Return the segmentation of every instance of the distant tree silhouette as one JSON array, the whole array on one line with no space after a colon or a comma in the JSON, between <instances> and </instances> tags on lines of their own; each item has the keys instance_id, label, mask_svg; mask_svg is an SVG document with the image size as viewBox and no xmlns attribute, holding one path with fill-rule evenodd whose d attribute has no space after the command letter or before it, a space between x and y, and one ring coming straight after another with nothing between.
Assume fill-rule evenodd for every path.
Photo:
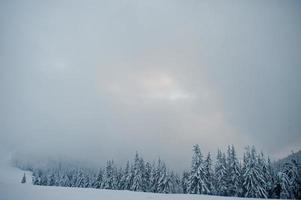
<instances>
[{"instance_id":1,"label":"distant tree silhouette","mask_svg":"<svg viewBox=\"0 0 301 200\"><path fill-rule=\"evenodd\" d=\"M26 183L26 177L25 172L22 178L21 183Z\"/></svg>"}]
</instances>

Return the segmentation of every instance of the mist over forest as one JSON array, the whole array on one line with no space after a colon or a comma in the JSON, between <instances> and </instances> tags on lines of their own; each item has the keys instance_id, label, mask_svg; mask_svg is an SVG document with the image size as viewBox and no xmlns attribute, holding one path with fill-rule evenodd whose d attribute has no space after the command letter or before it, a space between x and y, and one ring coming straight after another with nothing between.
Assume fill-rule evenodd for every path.
<instances>
[{"instance_id":1,"label":"mist over forest","mask_svg":"<svg viewBox=\"0 0 301 200\"><path fill-rule=\"evenodd\" d=\"M150 1L124 0L109 1L105 0L69 0L37 1L5 0L0 2L0 166L11 163L20 171L28 169L21 174L40 180L31 185L34 191L37 185L71 186L77 187L82 185L69 182L72 178L85 177L85 188L95 188L100 168L105 175L108 163L116 178L125 176L126 167L129 160L129 172L136 171L135 180L146 173L147 162L149 171L159 170L167 179L162 178L169 189L160 189L158 193L197 193L223 196L297 198L299 160L294 157L301 148L301 85L300 81L301 69L301 2L297 0L207 1L154 0ZM224 162L225 169L231 171L230 163L240 163L236 169L241 188L231 189L220 189L215 179L197 186L202 188L187 191L183 185L183 173L187 171L191 189L193 174L197 170L197 183L202 182L203 165L209 152L212 160L212 177L216 177L216 161ZM256 169L254 173L261 173L262 180L256 180L259 187L250 194L243 183L247 183L246 174L248 167ZM199 145L201 154L196 169L192 169L192 158L195 152L195 144ZM148 185L138 189L130 182L126 190L137 191L158 192ZM269 159L274 183L263 181L267 173L264 168ZM99 189L125 189L120 186L107 186L105 182L98 181ZM235 162L229 162L228 145L235 147ZM3 178L3 183L8 188L12 188ZM231 187L228 179L223 186ZM58 171L60 163L66 166ZM165 180L174 180L170 186ZM134 160L137 151L138 155L136 165ZM163 162L158 167L158 158ZM252 145L257 150L252 153ZM121 184L114 179L114 184ZM70 192L67 186L64 191Z\"/></svg>"}]
</instances>

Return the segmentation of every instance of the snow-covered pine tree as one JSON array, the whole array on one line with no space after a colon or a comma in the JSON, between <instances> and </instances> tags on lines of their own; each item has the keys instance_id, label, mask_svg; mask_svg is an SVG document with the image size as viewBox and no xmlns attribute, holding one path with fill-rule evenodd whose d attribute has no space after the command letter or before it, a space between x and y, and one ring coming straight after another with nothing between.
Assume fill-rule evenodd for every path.
<instances>
[{"instance_id":1,"label":"snow-covered pine tree","mask_svg":"<svg viewBox=\"0 0 301 200\"><path fill-rule=\"evenodd\" d=\"M189 172L185 171L184 170L182 177L181 184L183 193L186 194L188 193L189 183Z\"/></svg>"},{"instance_id":2,"label":"snow-covered pine tree","mask_svg":"<svg viewBox=\"0 0 301 200\"><path fill-rule=\"evenodd\" d=\"M62 186L62 182L64 177L64 173L60 172L58 169L54 169L54 171L52 171L54 182L54 184L52 185L57 186Z\"/></svg>"},{"instance_id":3,"label":"snow-covered pine tree","mask_svg":"<svg viewBox=\"0 0 301 200\"><path fill-rule=\"evenodd\" d=\"M107 160L107 166L106 164L105 172L103 180L102 187L104 189L113 189L114 184L113 167L114 162L109 160L108 162Z\"/></svg>"},{"instance_id":4,"label":"snow-covered pine tree","mask_svg":"<svg viewBox=\"0 0 301 200\"><path fill-rule=\"evenodd\" d=\"M66 173L62 175L62 177L59 182L59 185L65 187L70 187L71 185L70 186L70 181L68 177L67 172L64 172Z\"/></svg>"},{"instance_id":5,"label":"snow-covered pine tree","mask_svg":"<svg viewBox=\"0 0 301 200\"><path fill-rule=\"evenodd\" d=\"M254 145L251 149L247 146L246 152L244 156L243 180L243 189L244 195L245 197L262 198L267 198L267 194L266 190L264 177L261 171L262 167L258 161L258 156L255 149Z\"/></svg>"},{"instance_id":6,"label":"snow-covered pine tree","mask_svg":"<svg viewBox=\"0 0 301 200\"><path fill-rule=\"evenodd\" d=\"M120 179L118 183L118 189L121 190L125 190L125 184L126 178L125 173L126 175L126 169L120 168L119 171L119 175L117 175L121 178Z\"/></svg>"},{"instance_id":7,"label":"snow-covered pine tree","mask_svg":"<svg viewBox=\"0 0 301 200\"><path fill-rule=\"evenodd\" d=\"M117 171L116 178L115 178L117 183L116 184L116 188L119 190L123 190L122 187L122 182L121 182L123 177L124 171L122 168L123 167L119 167Z\"/></svg>"},{"instance_id":8,"label":"snow-covered pine tree","mask_svg":"<svg viewBox=\"0 0 301 200\"><path fill-rule=\"evenodd\" d=\"M160 174L159 172L160 176L158 182L158 189L157 189L158 191L156 192L161 193L168 193L168 189L170 189L165 187L168 187L167 183L168 185L167 181L169 181L167 176L168 176L167 174L166 167L164 162L163 161L160 169Z\"/></svg>"},{"instance_id":9,"label":"snow-covered pine tree","mask_svg":"<svg viewBox=\"0 0 301 200\"><path fill-rule=\"evenodd\" d=\"M181 184L181 180L179 176L172 171L170 172L171 188L171 193L183 193L183 190Z\"/></svg>"},{"instance_id":10,"label":"snow-covered pine tree","mask_svg":"<svg viewBox=\"0 0 301 200\"><path fill-rule=\"evenodd\" d=\"M77 182L78 176L77 178L78 169L72 168L74 169L71 169L70 173L71 187L77 187Z\"/></svg>"},{"instance_id":11,"label":"snow-covered pine tree","mask_svg":"<svg viewBox=\"0 0 301 200\"><path fill-rule=\"evenodd\" d=\"M212 169L212 161L210 151L207 155L207 156L204 162L205 176L206 177L205 180L206 181L205 184L208 189L209 190L205 193L203 194L214 195L216 193L213 182L214 182L214 173Z\"/></svg>"},{"instance_id":12,"label":"snow-covered pine tree","mask_svg":"<svg viewBox=\"0 0 301 200\"><path fill-rule=\"evenodd\" d=\"M279 179L280 181L281 189L280 194L280 198L287 199L297 199L301 198L301 194L300 170L300 166L298 166L298 164L294 159L289 162L286 162L283 166L281 170L278 174Z\"/></svg>"},{"instance_id":13,"label":"snow-covered pine tree","mask_svg":"<svg viewBox=\"0 0 301 200\"><path fill-rule=\"evenodd\" d=\"M197 144L193 146L193 150L192 163L190 175L189 180L189 193L196 194L203 194L208 193L210 192L206 184L207 180L206 180L204 163L202 155L200 148L198 144Z\"/></svg>"},{"instance_id":14,"label":"snow-covered pine tree","mask_svg":"<svg viewBox=\"0 0 301 200\"><path fill-rule=\"evenodd\" d=\"M132 184L133 186L134 172L134 167L132 163L130 166L130 171L127 182L129 185L128 184L129 189L127 190L131 190Z\"/></svg>"},{"instance_id":15,"label":"snow-covered pine tree","mask_svg":"<svg viewBox=\"0 0 301 200\"><path fill-rule=\"evenodd\" d=\"M67 174L67 181L68 185L66 186L70 187L74 187L73 184L73 178L74 174L73 173L74 171L73 170L69 170L66 174Z\"/></svg>"},{"instance_id":16,"label":"snow-covered pine tree","mask_svg":"<svg viewBox=\"0 0 301 200\"><path fill-rule=\"evenodd\" d=\"M261 170L262 175L263 173L264 180L262 184L266 191L267 195L268 198L272 198L273 194L274 177L272 168L271 163L269 157L267 161L265 159L263 152L261 152L258 156L258 163Z\"/></svg>"},{"instance_id":17,"label":"snow-covered pine tree","mask_svg":"<svg viewBox=\"0 0 301 200\"><path fill-rule=\"evenodd\" d=\"M146 178L145 169L146 171L145 167L145 163L142 157L140 157L139 160L139 165L140 171L142 175L142 191L145 192L147 191L148 184Z\"/></svg>"},{"instance_id":18,"label":"snow-covered pine tree","mask_svg":"<svg viewBox=\"0 0 301 200\"><path fill-rule=\"evenodd\" d=\"M131 188L132 191L143 191L143 186L142 173L140 163L140 159L138 153L139 152L136 152L134 161L133 170L134 170L133 177L133 182Z\"/></svg>"},{"instance_id":19,"label":"snow-covered pine tree","mask_svg":"<svg viewBox=\"0 0 301 200\"><path fill-rule=\"evenodd\" d=\"M82 187L86 188L90 188L91 186L90 174L89 173L85 173L83 174L84 178L84 186Z\"/></svg>"},{"instance_id":20,"label":"snow-covered pine tree","mask_svg":"<svg viewBox=\"0 0 301 200\"><path fill-rule=\"evenodd\" d=\"M146 162L145 165L145 169L143 174L143 178L145 187L145 190L149 192L151 191L150 182L152 167L150 163L148 162Z\"/></svg>"},{"instance_id":21,"label":"snow-covered pine tree","mask_svg":"<svg viewBox=\"0 0 301 200\"><path fill-rule=\"evenodd\" d=\"M131 169L129 161L127 161L126 166L123 172L121 179L119 183L119 188L122 190L130 190L132 183L132 178Z\"/></svg>"},{"instance_id":22,"label":"snow-covered pine tree","mask_svg":"<svg viewBox=\"0 0 301 200\"><path fill-rule=\"evenodd\" d=\"M176 181L172 179L174 178L175 179L174 175L172 172L168 172L166 166L164 162L163 161L160 170L160 177L158 181L158 193L175 193L175 185L172 184L176 183L172 181Z\"/></svg>"},{"instance_id":23,"label":"snow-covered pine tree","mask_svg":"<svg viewBox=\"0 0 301 200\"><path fill-rule=\"evenodd\" d=\"M162 162L160 158L159 158L157 163L157 167L155 162L153 163L152 168L150 179L150 188L151 192L158 193L158 185L159 179L161 175L161 172L160 171L162 167Z\"/></svg>"},{"instance_id":24,"label":"snow-covered pine tree","mask_svg":"<svg viewBox=\"0 0 301 200\"><path fill-rule=\"evenodd\" d=\"M198 194L200 193L199 182L198 167L199 169L200 164L202 161L202 155L200 150L199 145L194 145L193 147L193 151L192 162L191 169L189 177L188 188L188 193Z\"/></svg>"},{"instance_id":25,"label":"snow-covered pine tree","mask_svg":"<svg viewBox=\"0 0 301 200\"><path fill-rule=\"evenodd\" d=\"M55 177L53 173L54 172L48 172L47 179L47 186L54 186L55 184Z\"/></svg>"},{"instance_id":26,"label":"snow-covered pine tree","mask_svg":"<svg viewBox=\"0 0 301 200\"><path fill-rule=\"evenodd\" d=\"M292 178L292 180L294 196L297 199L301 199L301 163L298 163L297 159L293 158L292 160L291 158L291 162L293 166L293 174L294 174Z\"/></svg>"},{"instance_id":27,"label":"snow-covered pine tree","mask_svg":"<svg viewBox=\"0 0 301 200\"><path fill-rule=\"evenodd\" d=\"M75 187L79 187L84 188L85 186L85 179L82 169L79 169L76 176L77 176L77 179Z\"/></svg>"},{"instance_id":28,"label":"snow-covered pine tree","mask_svg":"<svg viewBox=\"0 0 301 200\"><path fill-rule=\"evenodd\" d=\"M32 181L33 185L39 185L40 183L41 176L40 171L41 170L33 170L32 177Z\"/></svg>"},{"instance_id":29,"label":"snow-covered pine tree","mask_svg":"<svg viewBox=\"0 0 301 200\"><path fill-rule=\"evenodd\" d=\"M279 194L279 198L284 199L292 199L292 197L291 197L293 192L292 192L291 188L291 184L290 183L289 178L286 173L280 172L278 172L278 179L280 187Z\"/></svg>"},{"instance_id":30,"label":"snow-covered pine tree","mask_svg":"<svg viewBox=\"0 0 301 200\"><path fill-rule=\"evenodd\" d=\"M299 160L295 158L294 158L290 161L293 163L295 172L295 178L293 190L294 190L294 195L296 199L301 199L301 168L300 157Z\"/></svg>"},{"instance_id":31,"label":"snow-covered pine tree","mask_svg":"<svg viewBox=\"0 0 301 200\"><path fill-rule=\"evenodd\" d=\"M218 149L216 162L215 167L215 179L214 183L216 192L217 195L222 196L226 196L227 194L227 176L226 165L226 161L225 154L222 153L221 150Z\"/></svg>"},{"instance_id":32,"label":"snow-covered pine tree","mask_svg":"<svg viewBox=\"0 0 301 200\"><path fill-rule=\"evenodd\" d=\"M21 182L22 183L24 183L22 184L26 183L26 176L24 172Z\"/></svg>"},{"instance_id":33,"label":"snow-covered pine tree","mask_svg":"<svg viewBox=\"0 0 301 200\"><path fill-rule=\"evenodd\" d=\"M272 193L274 193L275 183L275 173L273 168L272 165L270 158L268 156L266 167L266 171L265 175L266 185L267 188L265 189L267 190L268 198L274 198L274 194Z\"/></svg>"},{"instance_id":34,"label":"snow-covered pine tree","mask_svg":"<svg viewBox=\"0 0 301 200\"><path fill-rule=\"evenodd\" d=\"M48 186L47 185L48 182L47 177L47 171L43 170L41 170L42 174L41 175L41 180L40 185Z\"/></svg>"},{"instance_id":35,"label":"snow-covered pine tree","mask_svg":"<svg viewBox=\"0 0 301 200\"><path fill-rule=\"evenodd\" d=\"M96 179L92 185L93 188L97 188L97 189L101 188L101 187L103 180L103 170L100 168L98 173Z\"/></svg>"},{"instance_id":36,"label":"snow-covered pine tree","mask_svg":"<svg viewBox=\"0 0 301 200\"><path fill-rule=\"evenodd\" d=\"M234 146L232 145L230 146L228 146L227 157L227 196L241 196L242 192L242 186L241 188L242 183L241 174L241 167L237 158L236 152Z\"/></svg>"},{"instance_id":37,"label":"snow-covered pine tree","mask_svg":"<svg viewBox=\"0 0 301 200\"><path fill-rule=\"evenodd\" d=\"M118 187L120 179L118 173L117 167L113 164L112 167L112 177L113 175L112 189L115 190L119 189Z\"/></svg>"}]
</instances>

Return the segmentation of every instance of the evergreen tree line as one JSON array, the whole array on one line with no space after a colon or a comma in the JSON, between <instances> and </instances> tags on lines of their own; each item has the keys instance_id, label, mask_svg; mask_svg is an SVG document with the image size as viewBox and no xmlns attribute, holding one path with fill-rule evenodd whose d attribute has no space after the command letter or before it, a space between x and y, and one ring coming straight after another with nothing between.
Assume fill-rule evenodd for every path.
<instances>
[{"instance_id":1,"label":"evergreen tree line","mask_svg":"<svg viewBox=\"0 0 301 200\"><path fill-rule=\"evenodd\" d=\"M301 165L294 159L284 163L281 168L276 170L269 158L266 158L263 153L258 153L254 147L247 147L241 161L238 158L234 146L228 146L226 153L218 150L216 158L213 163L210 152L204 157L201 151L199 145L193 145L193 151L192 161L190 170L184 171L181 176L166 167L166 164L160 159L152 163L146 162L137 152L132 162L127 162L124 168L116 166L112 160L108 161L105 167L97 170L86 168L77 168L63 167L61 164L56 167L46 168L32 168L33 174L32 183L38 185L91 188L121 190L125 190L160 193L179 193L202 194L224 196L251 197L258 198L280 198L301 199Z\"/></svg>"},{"instance_id":2,"label":"evergreen tree line","mask_svg":"<svg viewBox=\"0 0 301 200\"><path fill-rule=\"evenodd\" d=\"M137 152L136 154L133 163L127 162L124 168L116 166L112 160L109 160L104 168L101 168L97 171L87 168L77 168L63 167L60 165L57 167L48 168L40 169L42 168L31 169L33 172L32 177L32 181L34 185L56 186L71 187L93 188L102 189L125 190L160 193L182 193L181 186L181 180L179 176L172 171L168 170L165 163L159 159L151 164L149 162L145 162L142 157L141 158Z\"/></svg>"}]
</instances>

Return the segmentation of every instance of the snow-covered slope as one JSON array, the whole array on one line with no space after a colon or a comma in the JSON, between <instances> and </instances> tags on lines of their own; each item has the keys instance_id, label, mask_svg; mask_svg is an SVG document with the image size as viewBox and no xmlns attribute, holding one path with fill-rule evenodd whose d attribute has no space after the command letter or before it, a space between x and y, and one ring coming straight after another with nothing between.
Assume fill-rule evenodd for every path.
<instances>
[{"instance_id":1,"label":"snow-covered slope","mask_svg":"<svg viewBox=\"0 0 301 200\"><path fill-rule=\"evenodd\" d=\"M20 184L24 171L18 169L10 166L8 163L9 159L3 159L3 157L0 161L0 200L84 200L98 200L102 199L107 200L151 200L149 199L158 200L205 200L210 199L223 200L227 200L234 199L233 197L221 197L201 195L173 194L160 194L137 192L126 191L104 190L95 189L87 188L73 188L59 187L39 186L35 186L31 184L31 173L26 171L27 184ZM239 199L241 198L234 198Z\"/></svg>"}]
</instances>

